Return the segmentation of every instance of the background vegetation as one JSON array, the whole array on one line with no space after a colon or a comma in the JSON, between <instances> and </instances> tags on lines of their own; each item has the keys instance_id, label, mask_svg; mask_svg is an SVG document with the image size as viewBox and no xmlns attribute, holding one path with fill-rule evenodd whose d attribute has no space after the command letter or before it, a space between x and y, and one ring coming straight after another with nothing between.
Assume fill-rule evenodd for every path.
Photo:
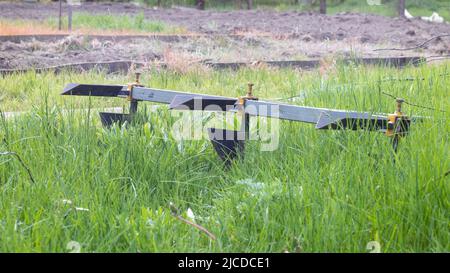
<instances>
[{"instance_id":1,"label":"background vegetation","mask_svg":"<svg viewBox=\"0 0 450 273\"><path fill-rule=\"evenodd\" d=\"M333 14L340 12L356 12L371 13L394 17L397 13L396 8L397 0L380 0L381 5L369 5L367 0L327 0L327 13ZM432 12L437 12L448 21L450 20L450 2L445 0L431 0L427 1L417 0L406 0L406 7L413 16L430 16ZM253 0L253 7L261 9L292 10L305 11L318 10L319 0L281 0L277 1L271 0ZM234 9L239 8L239 1L233 0L205 0L206 8L215 9ZM160 5L168 7L175 5L195 6L195 0L162 0ZM144 3L150 6L154 6L158 4L158 0L140 0ZM246 1L242 0L242 7L246 7Z\"/></svg>"}]
</instances>

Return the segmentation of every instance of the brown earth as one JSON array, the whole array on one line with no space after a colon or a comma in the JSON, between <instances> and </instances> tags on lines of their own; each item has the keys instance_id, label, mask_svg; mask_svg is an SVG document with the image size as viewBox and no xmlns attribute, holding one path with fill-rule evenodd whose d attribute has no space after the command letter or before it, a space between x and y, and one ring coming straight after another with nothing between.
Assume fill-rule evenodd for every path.
<instances>
[{"instance_id":1,"label":"brown earth","mask_svg":"<svg viewBox=\"0 0 450 273\"><path fill-rule=\"evenodd\" d=\"M409 51L373 51L381 47L409 47L419 44L436 35L450 34L450 24L442 24L426 22L416 19L408 19L392 18L375 15L348 13L343 13L332 15L322 15L314 13L292 12L280 12L263 10L218 12L218 11L201 11L185 8L159 9L146 8L126 3L85 3L74 10L88 12L94 14L100 13L135 14L142 11L148 20L159 20L175 26L180 26L192 33L218 35L243 34L246 38L212 37L201 37L173 42L165 42L154 39L139 39L115 42L96 40L87 40L80 37L71 37L57 42L41 42L37 41L16 43L8 42L0 42L0 68L24 68L32 66L39 67L73 62L90 61L134 60L141 61L164 58L165 52L170 51L183 56L187 54L196 59L220 61L288 60L317 58L333 55L358 55L367 57L390 56L405 56L418 55L425 56L450 54L450 37L434 40L421 50ZM28 19L39 20L58 15L58 3L45 4L33 3L0 3L0 19Z\"/></svg>"}]
</instances>

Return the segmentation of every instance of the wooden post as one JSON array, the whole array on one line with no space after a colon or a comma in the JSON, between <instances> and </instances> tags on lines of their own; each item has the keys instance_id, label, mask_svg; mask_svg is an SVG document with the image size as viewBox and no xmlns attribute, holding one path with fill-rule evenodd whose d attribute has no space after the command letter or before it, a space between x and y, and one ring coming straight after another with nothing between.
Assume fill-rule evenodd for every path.
<instances>
[{"instance_id":1,"label":"wooden post","mask_svg":"<svg viewBox=\"0 0 450 273\"><path fill-rule=\"evenodd\" d=\"M247 0L247 9L250 10L251 10L253 5L253 1L251 0Z\"/></svg>"},{"instance_id":2,"label":"wooden post","mask_svg":"<svg viewBox=\"0 0 450 273\"><path fill-rule=\"evenodd\" d=\"M398 0L398 16L401 17L405 17L405 0Z\"/></svg>"},{"instance_id":3,"label":"wooden post","mask_svg":"<svg viewBox=\"0 0 450 273\"><path fill-rule=\"evenodd\" d=\"M237 0L237 7L238 9L242 9L242 0Z\"/></svg>"},{"instance_id":4,"label":"wooden post","mask_svg":"<svg viewBox=\"0 0 450 273\"><path fill-rule=\"evenodd\" d=\"M197 0L196 3L196 5L197 9L202 10L206 9L205 8L205 0Z\"/></svg>"},{"instance_id":5,"label":"wooden post","mask_svg":"<svg viewBox=\"0 0 450 273\"><path fill-rule=\"evenodd\" d=\"M322 14L326 14L326 0L320 0L320 13Z\"/></svg>"}]
</instances>

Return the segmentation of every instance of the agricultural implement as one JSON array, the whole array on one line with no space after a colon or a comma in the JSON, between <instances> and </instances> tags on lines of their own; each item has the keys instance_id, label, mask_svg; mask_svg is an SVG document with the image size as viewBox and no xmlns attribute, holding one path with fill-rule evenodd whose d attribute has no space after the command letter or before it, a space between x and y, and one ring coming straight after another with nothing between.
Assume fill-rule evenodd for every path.
<instances>
[{"instance_id":1,"label":"agricultural implement","mask_svg":"<svg viewBox=\"0 0 450 273\"><path fill-rule=\"evenodd\" d=\"M402 99L396 99L396 111L392 114L384 114L374 115L370 113L300 106L260 100L253 95L253 84L249 83L246 96L236 98L184 92L143 87L139 80L139 74L137 72L135 82L124 85L106 85L69 83L65 88L62 95L113 97L129 99L129 113L113 113L101 112L100 116L103 126L109 127L114 123L122 123L126 121L130 122L137 111L139 101L147 101L165 104L169 104L169 110L182 110L219 111L236 113L241 120L241 128L237 130L230 130L215 128L208 128L208 134L215 150L221 159L228 164L238 155L243 154L245 141L249 139L250 117L254 116L267 117L314 124L316 129L324 130L328 129L333 130L365 130L381 132L392 139L393 148L396 152L400 138L407 134L412 120L402 113Z\"/></svg>"}]
</instances>

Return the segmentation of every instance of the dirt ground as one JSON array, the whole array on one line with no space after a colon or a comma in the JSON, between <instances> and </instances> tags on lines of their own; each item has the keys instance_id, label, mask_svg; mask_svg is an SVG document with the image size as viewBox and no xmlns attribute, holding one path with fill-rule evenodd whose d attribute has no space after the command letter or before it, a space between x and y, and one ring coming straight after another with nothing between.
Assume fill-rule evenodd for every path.
<instances>
[{"instance_id":1,"label":"dirt ground","mask_svg":"<svg viewBox=\"0 0 450 273\"><path fill-rule=\"evenodd\" d=\"M155 39L139 39L115 42L92 39L88 40L82 37L76 36L53 42L30 41L17 43L6 41L0 43L0 68L17 68L38 67L79 62L125 60L146 61L154 59L162 59L169 54L182 56L194 59L227 62L240 61L295 60L320 58L331 55L357 55L366 57L419 55L423 56L450 55L450 37L433 40L423 50L399 51L373 51L377 48L388 47L409 47L419 44L436 35L450 34L450 24L446 23L441 24L426 22L416 19L403 19L364 14L346 13L331 15L322 15L314 13L290 12L280 12L263 10L218 12L214 11L201 11L185 8L157 9L139 7L133 4L119 3L85 3L74 10L94 13L115 13L136 14L143 11L147 19L158 20L187 29L190 33L205 34L210 36L193 38L172 42L166 42ZM0 19L30 19L39 20L58 15L58 4L14 3L0 3ZM241 38L223 36L219 37L213 35L241 34L245 36Z\"/></svg>"}]
</instances>

